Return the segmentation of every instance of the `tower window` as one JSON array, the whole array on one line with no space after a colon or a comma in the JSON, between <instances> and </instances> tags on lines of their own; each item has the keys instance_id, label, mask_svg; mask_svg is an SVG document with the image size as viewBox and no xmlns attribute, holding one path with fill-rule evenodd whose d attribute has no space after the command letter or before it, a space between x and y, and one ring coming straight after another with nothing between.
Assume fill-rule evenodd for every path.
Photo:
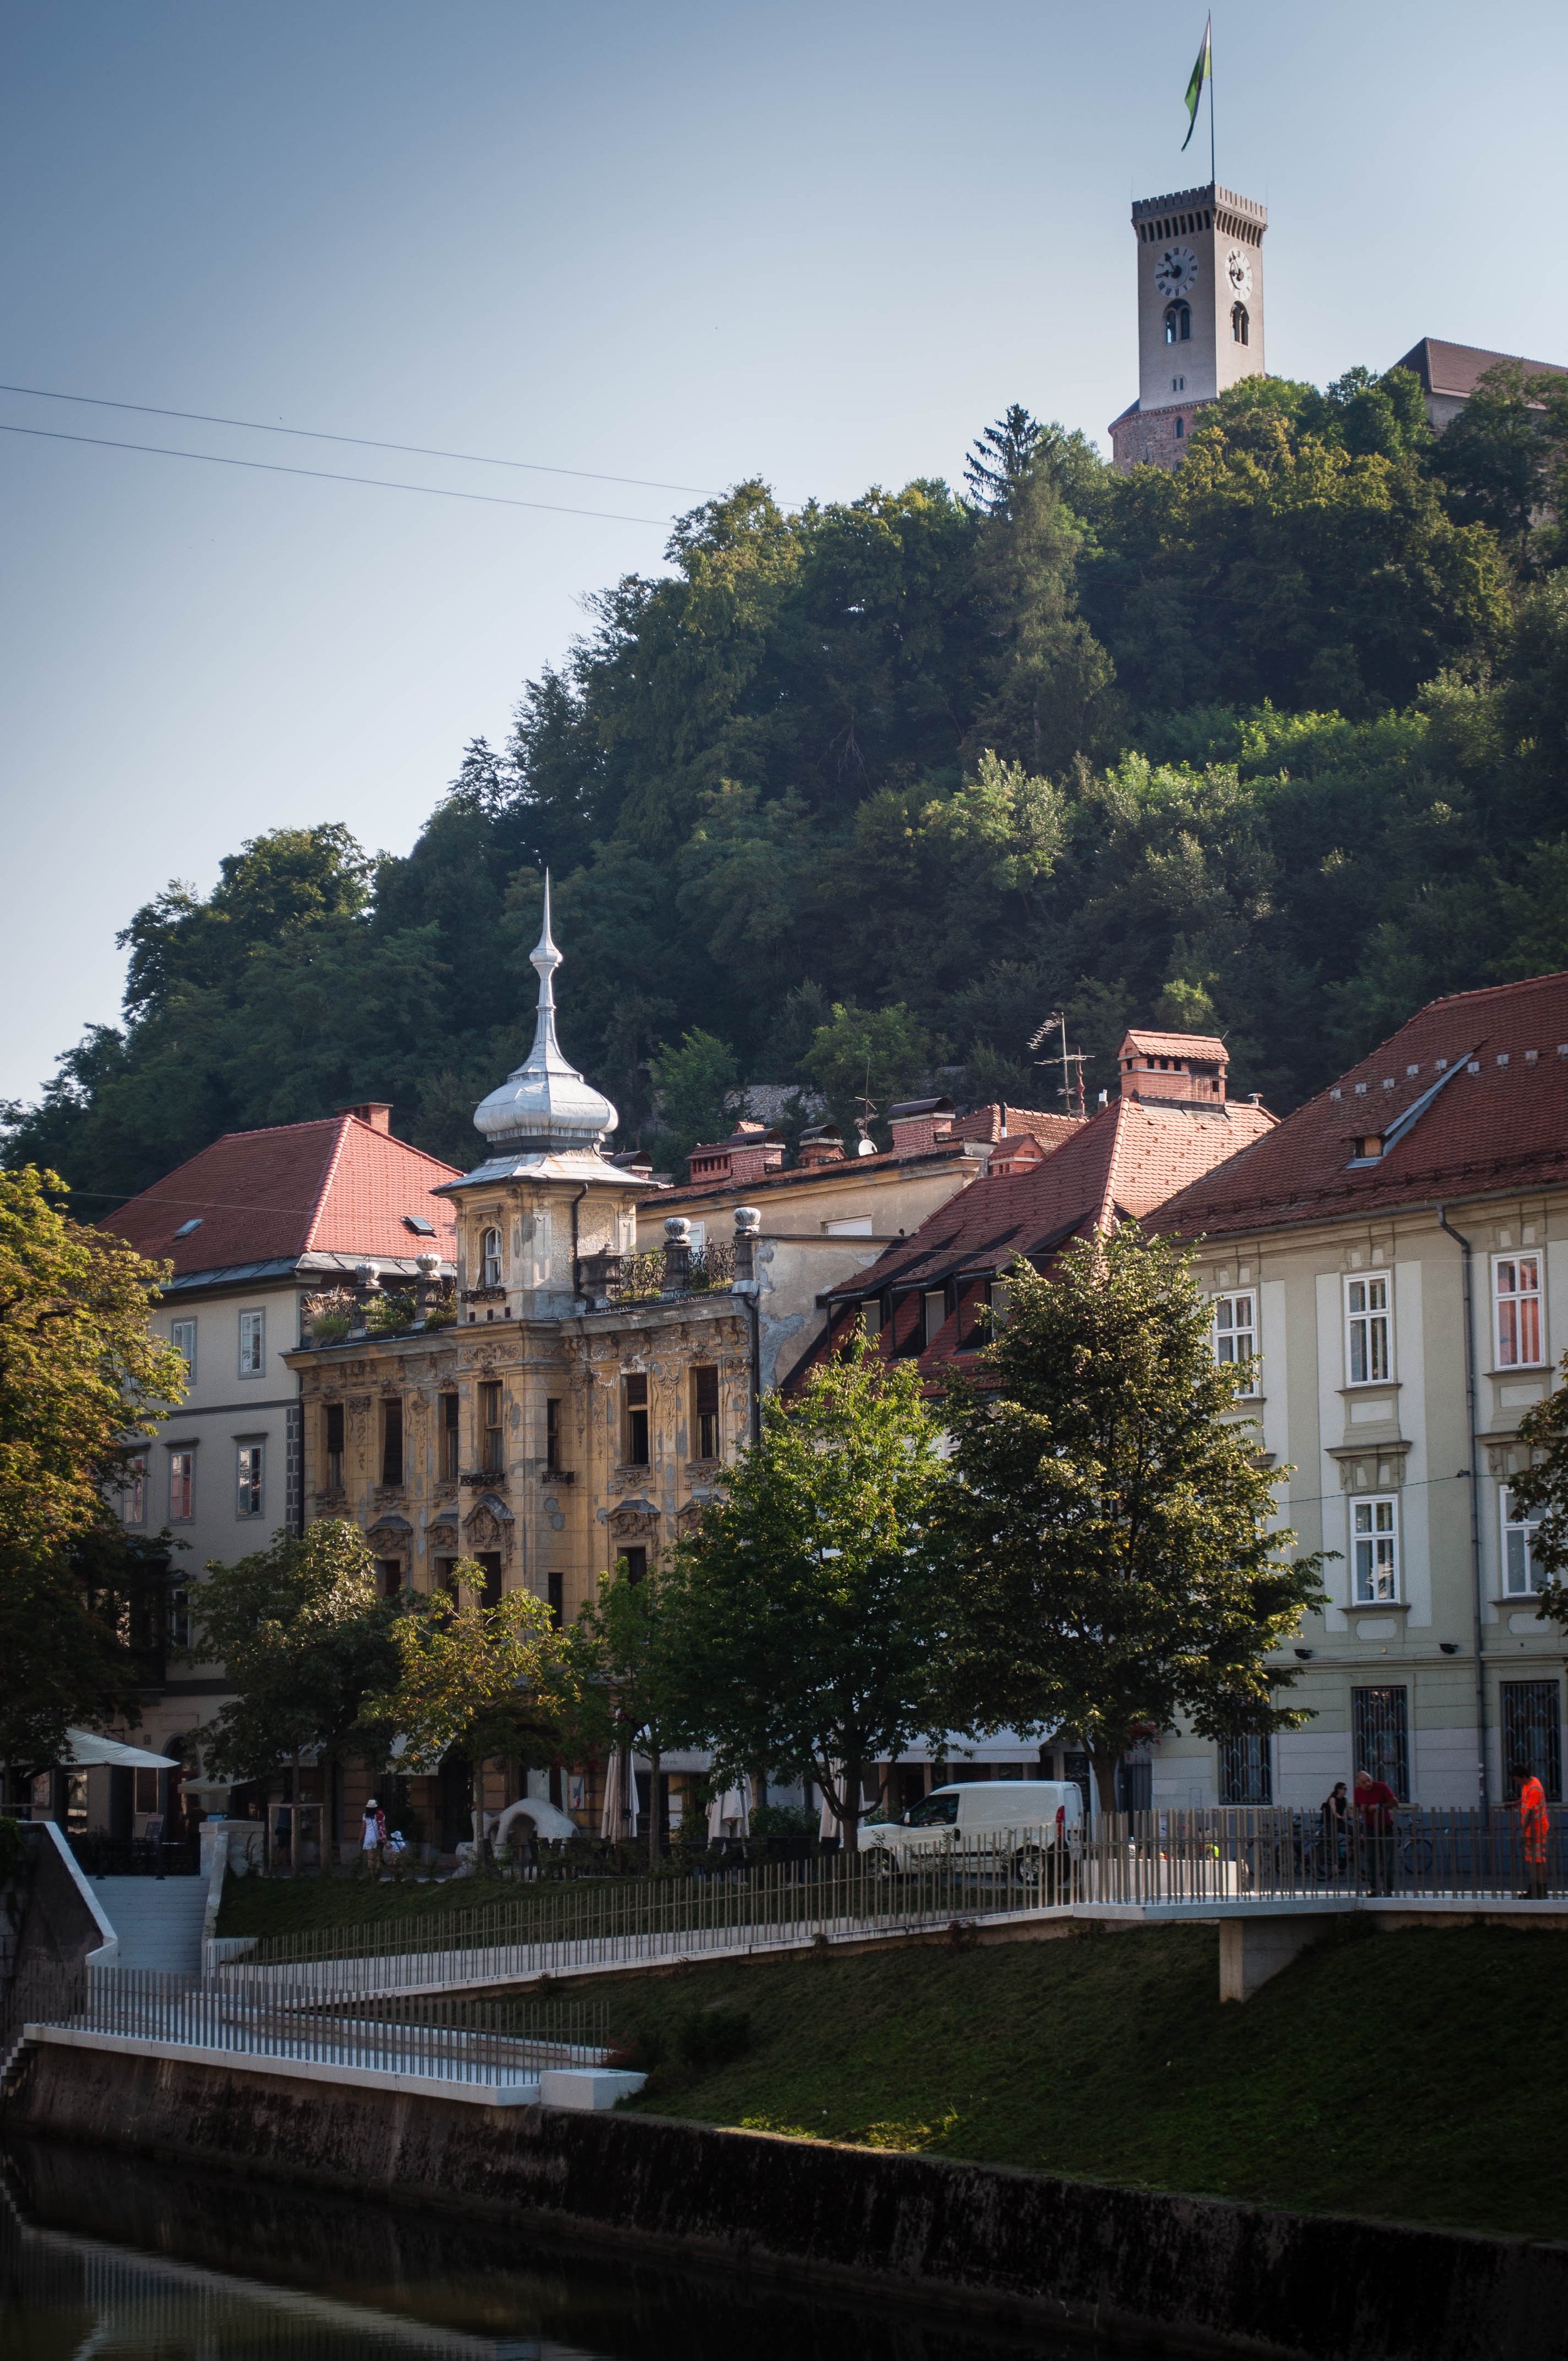
<instances>
[{"instance_id":1,"label":"tower window","mask_svg":"<svg viewBox=\"0 0 1568 2361\"><path fill-rule=\"evenodd\" d=\"M440 1397L439 1424L440 1475L445 1480L455 1481L459 1472L459 1395L455 1392L444 1392Z\"/></svg>"},{"instance_id":2,"label":"tower window","mask_svg":"<svg viewBox=\"0 0 1568 2361\"><path fill-rule=\"evenodd\" d=\"M626 1375L623 1381L624 1430L623 1433L624 1465L645 1466L650 1464L650 1432L647 1375L642 1372Z\"/></svg>"},{"instance_id":3,"label":"tower window","mask_svg":"<svg viewBox=\"0 0 1568 2361\"><path fill-rule=\"evenodd\" d=\"M1181 440L1184 436L1184 422L1182 416L1179 414L1175 422L1175 437Z\"/></svg>"},{"instance_id":4,"label":"tower window","mask_svg":"<svg viewBox=\"0 0 1568 2361\"><path fill-rule=\"evenodd\" d=\"M1179 300L1168 305L1164 317L1165 340L1168 346L1191 340L1191 316L1190 304Z\"/></svg>"},{"instance_id":5,"label":"tower window","mask_svg":"<svg viewBox=\"0 0 1568 2361\"><path fill-rule=\"evenodd\" d=\"M486 1288L499 1287L502 1282L502 1257L501 1235L499 1228L490 1227L484 1230L481 1239L481 1284Z\"/></svg>"},{"instance_id":6,"label":"tower window","mask_svg":"<svg viewBox=\"0 0 1568 2361\"><path fill-rule=\"evenodd\" d=\"M488 1473L502 1473L505 1467L504 1435L502 1419L502 1387L499 1381L486 1381L478 1387L480 1461L482 1471Z\"/></svg>"},{"instance_id":7,"label":"tower window","mask_svg":"<svg viewBox=\"0 0 1568 2361\"><path fill-rule=\"evenodd\" d=\"M1249 315L1245 305L1237 302L1233 308L1231 318L1233 340L1243 346L1249 345Z\"/></svg>"}]
</instances>

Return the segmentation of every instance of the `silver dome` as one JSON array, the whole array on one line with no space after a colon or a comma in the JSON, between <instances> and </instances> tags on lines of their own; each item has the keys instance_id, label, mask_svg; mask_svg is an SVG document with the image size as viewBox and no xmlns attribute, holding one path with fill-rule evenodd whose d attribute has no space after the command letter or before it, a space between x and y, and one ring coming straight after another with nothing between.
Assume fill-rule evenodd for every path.
<instances>
[{"instance_id":1,"label":"silver dome","mask_svg":"<svg viewBox=\"0 0 1568 2361\"><path fill-rule=\"evenodd\" d=\"M553 976L563 959L551 936L549 873L545 877L543 933L530 959L540 977L536 1034L527 1060L478 1104L473 1122L493 1149L595 1151L618 1123L617 1109L566 1061L556 1038Z\"/></svg>"}]
</instances>

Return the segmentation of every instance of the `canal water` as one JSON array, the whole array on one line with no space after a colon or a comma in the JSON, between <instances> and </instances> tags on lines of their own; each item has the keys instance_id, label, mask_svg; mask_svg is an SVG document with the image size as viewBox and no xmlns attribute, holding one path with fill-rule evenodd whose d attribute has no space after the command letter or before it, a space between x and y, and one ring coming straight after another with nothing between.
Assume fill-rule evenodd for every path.
<instances>
[{"instance_id":1,"label":"canal water","mask_svg":"<svg viewBox=\"0 0 1568 2361\"><path fill-rule=\"evenodd\" d=\"M210 2173L198 2174L82 2148L28 2142L5 2152L0 2202L0 2356L8 2361L1127 2361L1136 2347L970 2322L959 2312L825 2297L797 2280L674 2270L609 2250L570 2252L515 2231Z\"/></svg>"}]
</instances>

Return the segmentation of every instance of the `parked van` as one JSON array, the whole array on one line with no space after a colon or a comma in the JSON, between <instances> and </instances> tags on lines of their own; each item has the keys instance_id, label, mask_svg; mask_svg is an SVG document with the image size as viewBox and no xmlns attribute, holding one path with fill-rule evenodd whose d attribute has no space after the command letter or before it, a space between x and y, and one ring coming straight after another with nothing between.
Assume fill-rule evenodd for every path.
<instances>
[{"instance_id":1,"label":"parked van","mask_svg":"<svg viewBox=\"0 0 1568 2361\"><path fill-rule=\"evenodd\" d=\"M1083 1821L1083 1796L1076 1782L996 1780L959 1783L937 1789L894 1821L872 1819L861 1825L861 1850L892 1872L971 1850L977 1856L1007 1860L1022 1874L1036 1873L1058 1848L1064 1857Z\"/></svg>"}]
</instances>

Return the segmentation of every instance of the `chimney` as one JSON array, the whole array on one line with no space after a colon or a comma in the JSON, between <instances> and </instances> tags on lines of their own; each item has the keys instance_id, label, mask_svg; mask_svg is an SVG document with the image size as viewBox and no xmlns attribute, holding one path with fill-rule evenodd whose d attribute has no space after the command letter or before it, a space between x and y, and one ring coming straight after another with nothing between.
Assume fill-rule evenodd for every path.
<instances>
[{"instance_id":1,"label":"chimney","mask_svg":"<svg viewBox=\"0 0 1568 2361\"><path fill-rule=\"evenodd\" d=\"M937 1097L896 1103L888 1109L894 1152L903 1155L919 1153L949 1137L956 1109L951 1098Z\"/></svg>"},{"instance_id":2,"label":"chimney","mask_svg":"<svg viewBox=\"0 0 1568 2361\"><path fill-rule=\"evenodd\" d=\"M1229 1051L1218 1038L1133 1029L1126 1034L1118 1052L1120 1096L1151 1103L1222 1108L1225 1104Z\"/></svg>"},{"instance_id":3,"label":"chimney","mask_svg":"<svg viewBox=\"0 0 1568 2361\"><path fill-rule=\"evenodd\" d=\"M361 1102L340 1107L337 1111L359 1119L382 1135L389 1135L389 1119L392 1109L391 1103L375 1102Z\"/></svg>"},{"instance_id":4,"label":"chimney","mask_svg":"<svg viewBox=\"0 0 1568 2361\"><path fill-rule=\"evenodd\" d=\"M801 1169L809 1169L845 1159L843 1134L834 1124L827 1123L804 1131L800 1136L798 1162Z\"/></svg>"}]
</instances>

